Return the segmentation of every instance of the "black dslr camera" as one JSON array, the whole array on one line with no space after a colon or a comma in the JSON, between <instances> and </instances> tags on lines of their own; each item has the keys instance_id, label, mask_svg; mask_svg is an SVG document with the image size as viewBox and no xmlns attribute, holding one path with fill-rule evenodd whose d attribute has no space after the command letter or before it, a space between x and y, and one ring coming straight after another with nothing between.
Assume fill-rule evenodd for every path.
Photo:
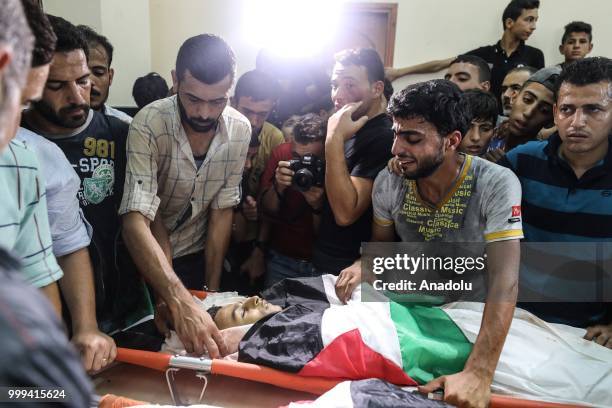
<instances>
[{"instance_id":1,"label":"black dslr camera","mask_svg":"<svg viewBox=\"0 0 612 408\"><path fill-rule=\"evenodd\" d=\"M323 186L325 174L325 164L324 160L311 154L307 154L298 159L293 159L289 161L289 168L294 171L293 184L299 191L305 192L314 186L319 187Z\"/></svg>"}]
</instances>

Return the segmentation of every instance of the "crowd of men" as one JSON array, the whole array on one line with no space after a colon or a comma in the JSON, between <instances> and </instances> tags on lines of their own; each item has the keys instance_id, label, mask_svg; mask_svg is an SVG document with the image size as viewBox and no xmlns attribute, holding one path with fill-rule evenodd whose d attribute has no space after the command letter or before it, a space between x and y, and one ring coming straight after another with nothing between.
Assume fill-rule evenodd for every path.
<instances>
[{"instance_id":1,"label":"crowd of men","mask_svg":"<svg viewBox=\"0 0 612 408\"><path fill-rule=\"evenodd\" d=\"M362 241L481 242L486 246L489 293L481 329L464 371L437 379L421 388L424 393L444 387L446 401L463 406L484 406L517 300L521 239L530 242L599 242L612 240L612 152L612 61L604 57L589 58L593 40L591 25L577 21L566 25L559 49L565 60L546 67L542 51L524 44L537 27L539 0L512 0L503 12L503 37L497 42L452 58L404 68L386 68L374 49L349 49L337 53L330 77L313 70L283 77L262 52L255 68L236 79L236 58L230 46L218 35L204 34L187 39L178 51L171 89L155 72L137 79L133 91L139 110L134 118L106 104L113 78L113 48L108 39L86 26L77 26L58 16L45 15L35 0L0 0L0 201L0 289L1 384L61 386L71 391L73 406L86 406L93 392L84 372L97 372L116 359L116 334L152 315L162 335L173 329L190 352L225 355L224 341L210 315L199 308L188 290L236 290L245 294L256 293L286 278L339 274L336 290L340 299L348 299L356 285L370 278L362 274L360 252ZM520 304L547 321L588 328L585 338L612 349L612 309L607 302ZM394 94L390 83L400 76L446 69L445 78L414 84Z\"/></svg>"}]
</instances>

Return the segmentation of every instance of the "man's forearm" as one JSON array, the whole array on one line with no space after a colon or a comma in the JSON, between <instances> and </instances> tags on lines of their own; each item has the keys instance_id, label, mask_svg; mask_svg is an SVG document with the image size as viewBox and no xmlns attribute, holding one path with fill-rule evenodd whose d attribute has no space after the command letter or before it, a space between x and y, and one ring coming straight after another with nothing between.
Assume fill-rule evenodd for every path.
<instances>
[{"instance_id":1,"label":"man's forearm","mask_svg":"<svg viewBox=\"0 0 612 408\"><path fill-rule=\"evenodd\" d=\"M268 243L270 239L270 234L271 228L270 221L264 218L260 218L258 228L257 239L258 241L264 243Z\"/></svg>"},{"instance_id":2,"label":"man's forearm","mask_svg":"<svg viewBox=\"0 0 612 408\"><path fill-rule=\"evenodd\" d=\"M515 303L508 303L492 302L485 305L480 331L477 338L470 356L467 361L464 370L467 371L472 371L485 378L492 380L512 319L515 306Z\"/></svg>"},{"instance_id":3,"label":"man's forearm","mask_svg":"<svg viewBox=\"0 0 612 408\"><path fill-rule=\"evenodd\" d=\"M93 269L90 258L88 248L83 248L76 251L58 258L58 263L64 272L64 276L60 279L59 284L71 317L73 333L78 331L98 328L96 317L95 304L95 293L93 279Z\"/></svg>"},{"instance_id":4,"label":"man's forearm","mask_svg":"<svg viewBox=\"0 0 612 408\"><path fill-rule=\"evenodd\" d=\"M220 285L222 267L224 258L228 248L231 235L231 230L233 211L232 207L223 209L211 209L207 234L205 255L206 259L206 273L205 282L209 290L218 290Z\"/></svg>"},{"instance_id":5,"label":"man's forearm","mask_svg":"<svg viewBox=\"0 0 612 408\"><path fill-rule=\"evenodd\" d=\"M123 216L123 234L124 240L135 263L138 269L144 278L163 299L170 305L175 302L186 298L190 298L189 292L187 291L174 271L164 251L154 236L148 224L148 220L141 214L137 212L132 212Z\"/></svg>"},{"instance_id":6,"label":"man's forearm","mask_svg":"<svg viewBox=\"0 0 612 408\"><path fill-rule=\"evenodd\" d=\"M155 239L161 248L165 255L169 263L172 264L172 247L170 242L169 235L161 219L161 217L158 212L155 219L151 225L151 231Z\"/></svg>"},{"instance_id":7,"label":"man's forearm","mask_svg":"<svg viewBox=\"0 0 612 408\"><path fill-rule=\"evenodd\" d=\"M392 81L407 75L422 74L435 73L447 68L456 57L452 57L447 59L439 60L434 60L419 64L391 70L387 70L387 78Z\"/></svg>"},{"instance_id":8,"label":"man's forearm","mask_svg":"<svg viewBox=\"0 0 612 408\"><path fill-rule=\"evenodd\" d=\"M470 356L466 363L465 370L471 370L485 376L492 380L507 334L511 324L516 303L518 288L518 275L520 260L520 244L518 240L505 241L492 243L487 245L487 263L489 279L489 288L479 333Z\"/></svg>"},{"instance_id":9,"label":"man's forearm","mask_svg":"<svg viewBox=\"0 0 612 408\"><path fill-rule=\"evenodd\" d=\"M344 153L344 140L340 137L333 137L327 139L325 147L326 149L326 161L325 190L328 200L337 223L340 225L347 225L351 223L355 217L358 201L358 194L353 184L348 170Z\"/></svg>"},{"instance_id":10,"label":"man's forearm","mask_svg":"<svg viewBox=\"0 0 612 408\"><path fill-rule=\"evenodd\" d=\"M49 301L52 305L54 310L59 318L62 319L62 308L61 299L57 282L52 282L51 284L41 287L40 289L43 294Z\"/></svg>"},{"instance_id":11,"label":"man's forearm","mask_svg":"<svg viewBox=\"0 0 612 408\"><path fill-rule=\"evenodd\" d=\"M263 213L266 214L277 215L280 209L280 201L279 196L276 190L277 188L273 185L266 190L264 192L261 200L263 208Z\"/></svg>"}]
</instances>

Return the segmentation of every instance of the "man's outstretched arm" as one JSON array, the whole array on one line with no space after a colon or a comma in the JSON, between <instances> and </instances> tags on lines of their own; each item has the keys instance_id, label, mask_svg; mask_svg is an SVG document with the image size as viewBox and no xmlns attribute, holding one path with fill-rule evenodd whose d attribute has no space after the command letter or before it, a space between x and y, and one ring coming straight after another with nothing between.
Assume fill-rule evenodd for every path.
<instances>
[{"instance_id":1,"label":"man's outstretched arm","mask_svg":"<svg viewBox=\"0 0 612 408\"><path fill-rule=\"evenodd\" d=\"M164 251L155 238L150 227L150 221L145 216L138 212L132 211L123 215L123 237L133 259L142 275L167 304L174 327L179 337L184 344L187 351L202 354L207 350L210 356L214 358L225 352L219 331L208 313L199 308L172 268Z\"/></svg>"},{"instance_id":2,"label":"man's outstretched arm","mask_svg":"<svg viewBox=\"0 0 612 408\"><path fill-rule=\"evenodd\" d=\"M206 259L206 275L205 282L210 290L218 290L220 285L223 261L228 249L231 236L233 212L233 208L210 209L210 210L210 215L207 234L205 255Z\"/></svg>"},{"instance_id":3,"label":"man's outstretched arm","mask_svg":"<svg viewBox=\"0 0 612 408\"><path fill-rule=\"evenodd\" d=\"M465 365L464 370L456 374L437 378L419 389L422 393L429 393L443 387L445 401L453 405L475 407L487 407L490 397L490 387L499 358L513 317L518 291L518 278L520 258L520 245L519 240L508 240L487 244L487 265L489 273L489 291L483 314L480 330L472 351Z\"/></svg>"},{"instance_id":4,"label":"man's outstretched arm","mask_svg":"<svg viewBox=\"0 0 612 408\"><path fill-rule=\"evenodd\" d=\"M407 75L435 73L440 71L449 67L452 62L457 57L453 57L445 59L439 60L434 60L419 64L400 68L389 67L385 68L385 77L391 81L393 81Z\"/></svg>"},{"instance_id":5,"label":"man's outstretched arm","mask_svg":"<svg viewBox=\"0 0 612 408\"><path fill-rule=\"evenodd\" d=\"M96 317L94 284L93 279L93 269L87 248L82 248L71 253L58 257L58 262L65 274L59 282L63 296L66 301L71 318L73 335L71 341L81 353L82 360L86 371L97 371L111 363L116 358L116 346L112 338L99 331Z\"/></svg>"},{"instance_id":6,"label":"man's outstretched arm","mask_svg":"<svg viewBox=\"0 0 612 408\"><path fill-rule=\"evenodd\" d=\"M371 274L365 275L362 269L362 262L363 258L359 258L350 266L341 271L335 285L335 290L338 297L342 302L346 303L351 297L354 290L360 283L364 282L373 283L375 279L375 275ZM373 223L371 242L392 242L395 238L395 231L393 223L386 223L383 225L375 220Z\"/></svg>"}]
</instances>

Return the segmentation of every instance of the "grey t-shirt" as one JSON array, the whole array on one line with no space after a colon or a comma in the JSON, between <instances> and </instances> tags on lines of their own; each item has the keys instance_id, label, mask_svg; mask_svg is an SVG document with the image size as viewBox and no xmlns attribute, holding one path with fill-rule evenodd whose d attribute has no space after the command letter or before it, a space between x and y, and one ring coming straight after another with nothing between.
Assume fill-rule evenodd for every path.
<instances>
[{"instance_id":1,"label":"grey t-shirt","mask_svg":"<svg viewBox=\"0 0 612 408\"><path fill-rule=\"evenodd\" d=\"M61 149L54 143L35 133L20 127L15 138L21 141L34 151L40 163L44 177L47 199L48 216L53 244L53 252L56 257L63 256L89 246L92 235L92 229L79 206L77 195L80 185L79 177Z\"/></svg>"},{"instance_id":2,"label":"grey t-shirt","mask_svg":"<svg viewBox=\"0 0 612 408\"><path fill-rule=\"evenodd\" d=\"M382 170L376 178L373 189L374 222L382 226L394 225L396 232L403 242L490 242L522 238L521 199L521 187L519 181L513 172L503 167L470 155L465 155L465 159L459 176L455 185L444 200L436 208L420 199L416 182L391 173L386 169Z\"/></svg>"}]
</instances>

